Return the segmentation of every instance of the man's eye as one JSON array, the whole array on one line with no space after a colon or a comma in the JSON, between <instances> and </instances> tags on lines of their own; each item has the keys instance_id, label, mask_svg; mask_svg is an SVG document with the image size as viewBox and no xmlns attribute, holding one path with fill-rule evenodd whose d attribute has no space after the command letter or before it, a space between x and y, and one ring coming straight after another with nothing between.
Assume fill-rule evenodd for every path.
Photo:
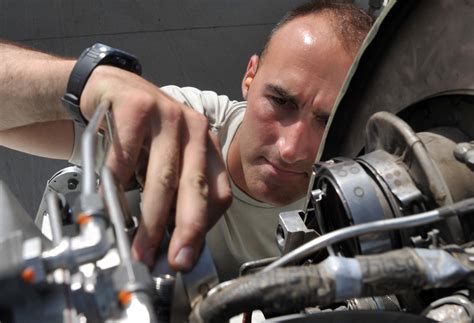
<instances>
[{"instance_id":1,"label":"man's eye","mask_svg":"<svg viewBox=\"0 0 474 323\"><path fill-rule=\"evenodd\" d=\"M280 97L274 96L270 96L270 100L277 105L282 106L286 105L287 104L287 100Z\"/></svg>"},{"instance_id":2,"label":"man's eye","mask_svg":"<svg viewBox=\"0 0 474 323\"><path fill-rule=\"evenodd\" d=\"M325 117L316 117L317 122L324 124L324 126L327 126L329 118Z\"/></svg>"}]
</instances>

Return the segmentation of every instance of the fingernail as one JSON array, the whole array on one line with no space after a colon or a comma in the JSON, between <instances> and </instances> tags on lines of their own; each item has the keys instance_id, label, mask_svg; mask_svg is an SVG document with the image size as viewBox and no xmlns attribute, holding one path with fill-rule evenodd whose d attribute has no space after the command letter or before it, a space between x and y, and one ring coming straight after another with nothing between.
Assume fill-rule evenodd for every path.
<instances>
[{"instance_id":1,"label":"fingernail","mask_svg":"<svg viewBox=\"0 0 474 323\"><path fill-rule=\"evenodd\" d=\"M146 251L143 258L143 262L149 267L152 267L154 263L155 257L155 249L150 249Z\"/></svg>"},{"instance_id":2,"label":"fingernail","mask_svg":"<svg viewBox=\"0 0 474 323\"><path fill-rule=\"evenodd\" d=\"M175 258L175 260L177 264L181 269L185 271L190 270L193 264L194 253L192 248L188 246L189 247L184 247L180 249Z\"/></svg>"}]
</instances>

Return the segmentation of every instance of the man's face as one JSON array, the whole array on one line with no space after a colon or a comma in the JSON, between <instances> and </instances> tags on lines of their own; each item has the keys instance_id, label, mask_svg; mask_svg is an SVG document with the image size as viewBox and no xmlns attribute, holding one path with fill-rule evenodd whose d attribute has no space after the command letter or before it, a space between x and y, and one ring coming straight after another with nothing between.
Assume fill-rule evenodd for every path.
<instances>
[{"instance_id":1,"label":"man's face","mask_svg":"<svg viewBox=\"0 0 474 323\"><path fill-rule=\"evenodd\" d=\"M273 37L263 58L259 62L257 57L252 58L243 82L243 93L249 104L235 140L240 148L241 171L231 172L231 176L239 187L258 200L275 205L285 205L303 196L306 192L313 164L330 112L353 59L344 49L326 17L319 15L311 15L295 19L282 27Z\"/></svg>"}]
</instances>

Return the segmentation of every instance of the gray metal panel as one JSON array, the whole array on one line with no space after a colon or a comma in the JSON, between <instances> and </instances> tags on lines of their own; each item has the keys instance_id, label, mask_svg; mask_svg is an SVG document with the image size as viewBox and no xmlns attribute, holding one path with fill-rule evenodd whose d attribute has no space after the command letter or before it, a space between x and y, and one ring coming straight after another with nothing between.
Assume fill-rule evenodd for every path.
<instances>
[{"instance_id":1,"label":"gray metal panel","mask_svg":"<svg viewBox=\"0 0 474 323\"><path fill-rule=\"evenodd\" d=\"M250 55L259 52L271 28L288 9L304 2L292 0L136 0L0 0L0 37L56 54L77 57L83 49L98 41L126 50L138 56L143 64L145 77L159 85L174 84L184 86L188 85L216 91L240 100L240 82ZM0 178L6 182L31 216L35 214L47 180L58 170L68 165L64 162L32 157L0 147Z\"/></svg>"}]
</instances>

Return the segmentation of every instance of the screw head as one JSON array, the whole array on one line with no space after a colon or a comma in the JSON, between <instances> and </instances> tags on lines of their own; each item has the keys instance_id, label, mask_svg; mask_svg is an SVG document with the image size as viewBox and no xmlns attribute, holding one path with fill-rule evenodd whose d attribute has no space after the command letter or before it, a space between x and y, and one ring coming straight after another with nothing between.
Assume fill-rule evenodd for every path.
<instances>
[{"instance_id":1,"label":"screw head","mask_svg":"<svg viewBox=\"0 0 474 323\"><path fill-rule=\"evenodd\" d=\"M79 183L75 178L71 178L70 180L69 178L67 185L68 183L68 189L73 190L75 190L77 187Z\"/></svg>"}]
</instances>

